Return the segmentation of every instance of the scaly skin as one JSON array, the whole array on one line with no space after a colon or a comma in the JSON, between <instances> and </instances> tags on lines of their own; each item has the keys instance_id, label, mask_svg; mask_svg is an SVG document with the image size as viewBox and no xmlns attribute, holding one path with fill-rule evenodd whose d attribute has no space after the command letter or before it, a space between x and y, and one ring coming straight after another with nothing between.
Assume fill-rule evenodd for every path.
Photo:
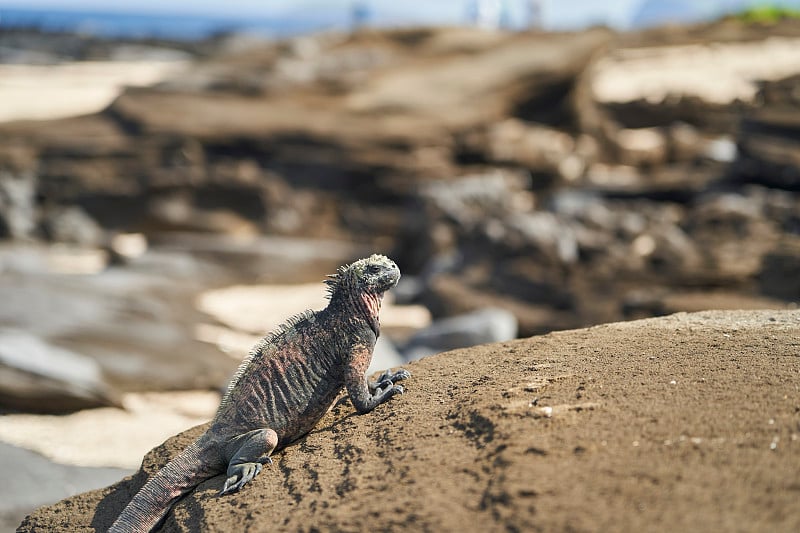
<instances>
[{"instance_id":1,"label":"scaly skin","mask_svg":"<svg viewBox=\"0 0 800 533\"><path fill-rule=\"evenodd\" d=\"M329 409L342 389L346 388L353 405L360 414L366 413L404 390L394 383L410 376L405 370L384 373L376 383L369 383L365 376L379 332L379 312L383 293L397 283L401 274L394 262L382 255L373 255L343 267L328 279L329 305L321 311L304 313L292 319L258 343L233 378L209 429L146 483L119 516L110 529L112 533L149 531L159 523L175 502L204 480L224 472L228 475L220 494L237 491L260 472L263 465L272 462L270 455L308 433Z\"/></svg>"}]
</instances>

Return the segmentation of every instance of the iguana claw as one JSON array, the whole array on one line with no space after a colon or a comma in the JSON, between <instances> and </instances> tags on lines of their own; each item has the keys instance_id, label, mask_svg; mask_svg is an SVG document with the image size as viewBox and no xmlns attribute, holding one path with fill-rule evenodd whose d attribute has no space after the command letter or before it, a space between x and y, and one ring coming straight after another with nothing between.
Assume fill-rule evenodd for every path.
<instances>
[{"instance_id":1,"label":"iguana claw","mask_svg":"<svg viewBox=\"0 0 800 533\"><path fill-rule=\"evenodd\" d=\"M219 494L220 496L226 494L238 491L240 489L247 483L253 479L262 469L262 463L246 463L229 468L229 475L233 470L234 474L227 478L223 487Z\"/></svg>"}]
</instances>

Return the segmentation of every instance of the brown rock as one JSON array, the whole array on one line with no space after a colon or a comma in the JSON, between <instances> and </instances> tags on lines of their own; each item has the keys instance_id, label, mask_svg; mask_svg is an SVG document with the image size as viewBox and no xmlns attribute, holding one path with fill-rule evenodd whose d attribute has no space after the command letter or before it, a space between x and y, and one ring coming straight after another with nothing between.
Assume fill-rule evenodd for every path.
<instances>
[{"instance_id":1,"label":"brown rock","mask_svg":"<svg viewBox=\"0 0 800 533\"><path fill-rule=\"evenodd\" d=\"M501 295L491 290L475 288L452 276L440 275L434 279L422 297L423 302L431 311L434 317L450 316L466 313L487 307L501 308L512 312L518 320L520 336L524 336L572 327L578 323L578 317L566 311L561 311L543 303L534 303L510 296Z\"/></svg>"},{"instance_id":2,"label":"brown rock","mask_svg":"<svg viewBox=\"0 0 800 533\"><path fill-rule=\"evenodd\" d=\"M65 412L102 406L121 406L120 401L103 375L100 365L92 359L51 344L31 334L20 330L0 329L0 406L30 412Z\"/></svg>"},{"instance_id":3,"label":"brown rock","mask_svg":"<svg viewBox=\"0 0 800 533\"><path fill-rule=\"evenodd\" d=\"M701 312L609 325L450 352L407 365L413 373L404 394L366 416L354 416L348 403L337 405L307 437L275 456L275 462L239 493L221 498L222 474L203 483L179 503L167 517L162 531L374 530L376 526L389 531L456 530L693 530L796 531L800 526L795 485L800 462L796 397L796 339L800 333L800 311ZM202 425L167 441L144 458L143 470L111 487L72 497L30 514L17 531L105 530L146 477L200 433Z\"/></svg>"},{"instance_id":4,"label":"brown rock","mask_svg":"<svg viewBox=\"0 0 800 533\"><path fill-rule=\"evenodd\" d=\"M751 113L742 123L738 145L742 156L735 169L741 179L774 187L797 191L800 187L800 143L797 139L800 131L800 113L795 106L771 106L760 111Z\"/></svg>"},{"instance_id":5,"label":"brown rock","mask_svg":"<svg viewBox=\"0 0 800 533\"><path fill-rule=\"evenodd\" d=\"M633 291L624 297L622 303L622 310L626 319L640 318L652 316L660 316L680 312L698 312L710 309L719 310L790 310L792 305L779 299L733 291L717 290L674 291L661 287L655 287L644 290Z\"/></svg>"},{"instance_id":6,"label":"brown rock","mask_svg":"<svg viewBox=\"0 0 800 533\"><path fill-rule=\"evenodd\" d=\"M665 164L668 149L667 140L663 132L656 128L636 128L634 129L622 129L618 131L615 140L620 160L623 164L638 167L650 167Z\"/></svg>"},{"instance_id":7,"label":"brown rock","mask_svg":"<svg viewBox=\"0 0 800 533\"><path fill-rule=\"evenodd\" d=\"M545 126L528 124L520 120L511 118L488 127L485 140L481 140L485 145L485 156L491 163L511 164L535 173L543 173L561 176L570 181L576 180L585 165L576 153L576 140L565 132Z\"/></svg>"},{"instance_id":8,"label":"brown rock","mask_svg":"<svg viewBox=\"0 0 800 533\"><path fill-rule=\"evenodd\" d=\"M629 165L593 164L587 171L584 183L591 189L611 197L632 198L645 198L663 201L687 202L699 193L708 189L719 178L721 169L714 166L695 166L683 164L660 166L646 172Z\"/></svg>"},{"instance_id":9,"label":"brown rock","mask_svg":"<svg viewBox=\"0 0 800 533\"><path fill-rule=\"evenodd\" d=\"M691 239L704 255L709 269L705 275L718 281L741 282L755 277L761 269L763 255L775 247L780 235L780 231L772 220L764 215L768 202L751 192L751 194L727 193L705 195L699 199L686 218L684 224Z\"/></svg>"},{"instance_id":10,"label":"brown rock","mask_svg":"<svg viewBox=\"0 0 800 533\"><path fill-rule=\"evenodd\" d=\"M766 295L786 301L800 302L800 238L786 236L778 244L775 249L769 252L763 257L761 271L759 275L759 279L762 292Z\"/></svg>"}]
</instances>

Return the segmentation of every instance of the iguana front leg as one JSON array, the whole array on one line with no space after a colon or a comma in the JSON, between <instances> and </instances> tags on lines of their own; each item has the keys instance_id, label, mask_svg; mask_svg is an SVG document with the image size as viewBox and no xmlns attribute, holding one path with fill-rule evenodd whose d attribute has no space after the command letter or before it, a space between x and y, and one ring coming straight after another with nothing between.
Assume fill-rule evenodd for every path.
<instances>
[{"instance_id":1,"label":"iguana front leg","mask_svg":"<svg viewBox=\"0 0 800 533\"><path fill-rule=\"evenodd\" d=\"M379 376L376 381L369 381L368 386L371 393L375 394L376 390L386 388L399 381L407 379L411 376L410 372L402 368L395 371L388 369Z\"/></svg>"},{"instance_id":2,"label":"iguana front leg","mask_svg":"<svg viewBox=\"0 0 800 533\"><path fill-rule=\"evenodd\" d=\"M273 463L269 456L278 444L278 436L274 430L266 428L252 431L233 438L224 446L224 453L229 462L227 470L227 478L223 487L219 494L222 495L237 491L256 476L261 470L264 463Z\"/></svg>"},{"instance_id":3,"label":"iguana front leg","mask_svg":"<svg viewBox=\"0 0 800 533\"><path fill-rule=\"evenodd\" d=\"M392 378L377 382L378 387L371 387L366 377L366 373L372 357L372 348L367 346L359 345L352 352L344 377L347 390L352 403L359 414L367 413L393 396L404 393L403 387L399 385L394 385ZM391 376L396 375L398 380L410 376L406 371L401 370Z\"/></svg>"}]
</instances>

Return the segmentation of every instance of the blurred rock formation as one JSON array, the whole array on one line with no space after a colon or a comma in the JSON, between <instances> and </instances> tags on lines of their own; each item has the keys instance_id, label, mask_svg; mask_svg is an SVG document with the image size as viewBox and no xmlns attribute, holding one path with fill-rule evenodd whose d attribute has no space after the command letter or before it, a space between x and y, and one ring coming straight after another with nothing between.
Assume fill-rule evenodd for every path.
<instances>
[{"instance_id":1,"label":"blurred rock formation","mask_svg":"<svg viewBox=\"0 0 800 533\"><path fill-rule=\"evenodd\" d=\"M768 29L727 20L710 25L619 34L603 29L561 34L484 32L474 29L361 30L349 35L324 34L237 47L222 39L204 44L192 70L155 87L128 89L103 113L60 120L0 124L0 235L16 242L33 240L96 247L108 252L118 277L134 263L151 274L166 268L171 289L159 295L141 292L113 312L137 319L155 312L163 329L151 335L115 330L128 351L159 339L157 349L175 355L167 346L174 310L160 307L162 299L189 280L212 285L228 280L265 281L291 275L292 264L261 260L293 248L288 239L317 239L311 243L346 243L390 253L414 282L403 287L403 301L425 304L437 320L494 306L512 312L521 335L695 308L704 298L710 305L787 307L800 300L800 115L798 108L800 25L787 20ZM140 234L152 247L132 264L109 243L121 234ZM329 264L348 254L341 248L311 245ZM648 79L675 78L662 92L651 92Z\"/></svg>"}]
</instances>

